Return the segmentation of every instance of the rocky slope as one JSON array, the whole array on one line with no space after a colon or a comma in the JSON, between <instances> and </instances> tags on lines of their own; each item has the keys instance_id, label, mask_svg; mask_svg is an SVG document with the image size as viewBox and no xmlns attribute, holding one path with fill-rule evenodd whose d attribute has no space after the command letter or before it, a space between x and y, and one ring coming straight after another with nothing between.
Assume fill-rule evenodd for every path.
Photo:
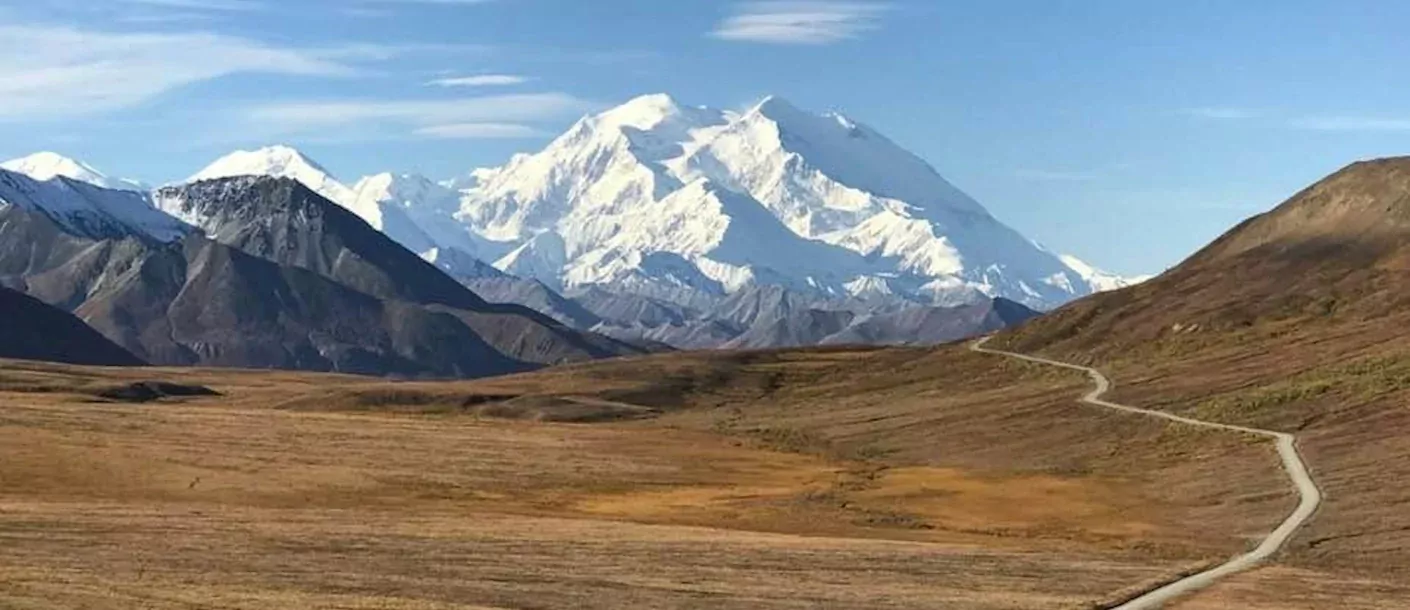
<instances>
[{"instance_id":1,"label":"rocky slope","mask_svg":"<svg viewBox=\"0 0 1410 610\"><path fill-rule=\"evenodd\" d=\"M476 256L476 247L470 235L452 217L459 205L459 195L455 192L420 176L387 174L367 177L352 185L345 184L319 164L294 148L280 145L247 151L237 151L215 161L187 180L192 183L221 178L263 176L293 179L327 199L354 213L371 227L382 232L405 248L430 260L451 275L477 277L485 275L484 266Z\"/></svg>"},{"instance_id":2,"label":"rocky slope","mask_svg":"<svg viewBox=\"0 0 1410 610\"><path fill-rule=\"evenodd\" d=\"M164 192L157 200L191 223L175 233L168 224L117 222L149 213L176 223L141 197L113 197L112 192L62 179L44 182L0 171L0 202L0 242L18 246L0 250L0 282L77 314L110 339L151 363L283 368L416 376L471 377L527 370L543 365L635 352L622 344L569 329L527 308L489 304L347 212L291 180L256 178L218 180ZM80 205L96 201L107 204L99 209Z\"/></svg>"},{"instance_id":3,"label":"rocky slope","mask_svg":"<svg viewBox=\"0 0 1410 610\"><path fill-rule=\"evenodd\" d=\"M485 336L509 357L541 365L629 353L631 349L607 338L573 330L531 309L514 304L492 304L352 214L294 180L285 178L244 177L204 181L160 190L154 195L158 207L201 228L209 238L266 260L311 271L374 297L450 309L461 321Z\"/></svg>"}]
</instances>

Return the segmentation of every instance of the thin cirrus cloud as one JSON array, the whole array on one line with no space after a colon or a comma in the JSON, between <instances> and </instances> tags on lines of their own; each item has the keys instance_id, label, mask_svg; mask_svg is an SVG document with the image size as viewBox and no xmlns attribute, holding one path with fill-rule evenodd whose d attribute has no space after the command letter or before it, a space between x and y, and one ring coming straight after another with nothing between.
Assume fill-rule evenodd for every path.
<instances>
[{"instance_id":1,"label":"thin cirrus cloud","mask_svg":"<svg viewBox=\"0 0 1410 610\"><path fill-rule=\"evenodd\" d=\"M1410 118L1342 115L1312 115L1292 116L1275 113L1271 114L1245 108L1227 107L1190 108L1182 112L1187 115L1202 119L1227 121L1232 120L1252 120L1263 119L1262 123L1269 126L1308 131L1331 132L1370 132L1393 133L1410 131Z\"/></svg>"},{"instance_id":2,"label":"thin cirrus cloud","mask_svg":"<svg viewBox=\"0 0 1410 610\"><path fill-rule=\"evenodd\" d=\"M267 4L261 0L121 0L122 3L149 7L201 11L249 11L264 10L268 8Z\"/></svg>"},{"instance_id":3,"label":"thin cirrus cloud","mask_svg":"<svg viewBox=\"0 0 1410 610\"><path fill-rule=\"evenodd\" d=\"M360 0L363 5L414 5L465 6L485 4L498 1L496 0Z\"/></svg>"},{"instance_id":4,"label":"thin cirrus cloud","mask_svg":"<svg viewBox=\"0 0 1410 610\"><path fill-rule=\"evenodd\" d=\"M0 121L66 117L98 113L136 106L177 88L236 74L277 74L318 77L346 77L360 72L345 59L374 55L365 45L354 49L303 49L278 46L238 37L211 33L135 33L91 31L66 27L12 25L0 27Z\"/></svg>"},{"instance_id":5,"label":"thin cirrus cloud","mask_svg":"<svg viewBox=\"0 0 1410 610\"><path fill-rule=\"evenodd\" d=\"M564 92L496 95L440 100L347 100L280 102L249 108L246 118L250 126L267 132L269 136L316 134L340 132L348 136L370 139L411 136L444 139L466 139L534 137L542 135L533 123L580 115L599 106Z\"/></svg>"},{"instance_id":6,"label":"thin cirrus cloud","mask_svg":"<svg viewBox=\"0 0 1410 610\"><path fill-rule=\"evenodd\" d=\"M546 136L547 132L523 124L505 123L459 123L457 124L433 125L415 129L414 135L435 139L513 139L534 138Z\"/></svg>"},{"instance_id":7,"label":"thin cirrus cloud","mask_svg":"<svg viewBox=\"0 0 1410 610\"><path fill-rule=\"evenodd\" d=\"M505 74L485 74L471 76L439 78L428 82L426 85L450 88L457 87L476 87L509 86L523 84L533 80L526 76Z\"/></svg>"},{"instance_id":8,"label":"thin cirrus cloud","mask_svg":"<svg viewBox=\"0 0 1410 610\"><path fill-rule=\"evenodd\" d=\"M1340 132L1401 132L1410 131L1410 119L1374 117L1340 116L1325 116L1321 117L1304 117L1292 120L1289 125L1298 129L1313 131Z\"/></svg>"},{"instance_id":9,"label":"thin cirrus cloud","mask_svg":"<svg viewBox=\"0 0 1410 610\"><path fill-rule=\"evenodd\" d=\"M804 45L824 45L857 38L864 33L878 28L881 16L888 8L888 4L855 0L761 0L735 4L735 12L718 25L710 34L714 38L731 41L773 44Z\"/></svg>"}]
</instances>

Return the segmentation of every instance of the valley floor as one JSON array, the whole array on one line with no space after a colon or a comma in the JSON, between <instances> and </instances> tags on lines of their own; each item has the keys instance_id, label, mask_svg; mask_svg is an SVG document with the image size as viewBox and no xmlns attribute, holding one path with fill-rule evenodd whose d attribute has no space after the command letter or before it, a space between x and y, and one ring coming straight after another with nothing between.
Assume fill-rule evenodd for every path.
<instances>
[{"instance_id":1,"label":"valley floor","mask_svg":"<svg viewBox=\"0 0 1410 610\"><path fill-rule=\"evenodd\" d=\"M1292 504L1269 446L1096 411L1074 404L1085 378L953 349L687 355L582 366L485 382L393 384L358 378L281 373L91 369L12 363L0 370L0 608L624 608L1083 608L1237 552L1277 522ZM209 385L225 397L135 405L94 402L95 390L143 378ZM1304 586L1307 600L1327 593L1289 568L1271 568L1228 583L1207 598L1240 600L1261 608L1258 595ZM656 416L579 424L490 419L465 412L488 397L521 406L500 413L539 419L594 406L619 415L625 398Z\"/></svg>"}]
</instances>

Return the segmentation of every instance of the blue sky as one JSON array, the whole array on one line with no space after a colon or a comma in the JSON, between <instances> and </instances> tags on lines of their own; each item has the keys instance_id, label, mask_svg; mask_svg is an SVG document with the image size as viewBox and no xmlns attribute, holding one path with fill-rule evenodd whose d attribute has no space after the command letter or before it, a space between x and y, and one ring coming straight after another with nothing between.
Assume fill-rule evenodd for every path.
<instances>
[{"instance_id":1,"label":"blue sky","mask_svg":"<svg viewBox=\"0 0 1410 610\"><path fill-rule=\"evenodd\" d=\"M1270 208L1302 187L1352 160L1410 152L1410 107L1402 67L1410 52L1410 7L1400 2L1188 1L1160 3L1093 0L954 2L943 0L731 1L568 0L0 0L0 159L51 149L82 159L111 174L157 182L181 179L231 149L275 143L295 144L345 179L389 169L447 178L539 147L578 116L644 93L667 91L684 103L737 108L772 92L813 110L838 110L875 127L925 159L1005 221L1044 244L1122 273L1153 272L1173 264L1247 215Z\"/></svg>"}]
</instances>

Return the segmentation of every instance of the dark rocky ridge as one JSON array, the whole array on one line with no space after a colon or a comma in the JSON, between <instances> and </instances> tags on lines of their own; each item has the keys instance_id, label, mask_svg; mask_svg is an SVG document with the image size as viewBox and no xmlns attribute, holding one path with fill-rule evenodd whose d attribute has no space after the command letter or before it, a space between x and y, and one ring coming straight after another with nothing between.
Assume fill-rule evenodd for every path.
<instances>
[{"instance_id":1,"label":"dark rocky ridge","mask_svg":"<svg viewBox=\"0 0 1410 610\"><path fill-rule=\"evenodd\" d=\"M634 347L568 326L536 310L511 303L491 303L364 222L361 218L290 178L240 177L205 181L162 189L156 196L170 206L178 206L181 217L200 219L200 226L211 239L260 258L314 272L374 297L425 305L454 316L511 358L542 365L637 353Z\"/></svg>"},{"instance_id":2,"label":"dark rocky ridge","mask_svg":"<svg viewBox=\"0 0 1410 610\"><path fill-rule=\"evenodd\" d=\"M11 205L0 210L0 284L19 289L59 308L75 312L109 339L153 364L274 368L422 377L474 377L523 371L558 362L571 362L636 352L626 345L571 329L526 308L488 303L348 213L291 182L268 179L235 179L205 183L187 193L208 217L207 228L229 244L197 234L166 244L139 234L99 238L77 234L44 214Z\"/></svg>"}]
</instances>

